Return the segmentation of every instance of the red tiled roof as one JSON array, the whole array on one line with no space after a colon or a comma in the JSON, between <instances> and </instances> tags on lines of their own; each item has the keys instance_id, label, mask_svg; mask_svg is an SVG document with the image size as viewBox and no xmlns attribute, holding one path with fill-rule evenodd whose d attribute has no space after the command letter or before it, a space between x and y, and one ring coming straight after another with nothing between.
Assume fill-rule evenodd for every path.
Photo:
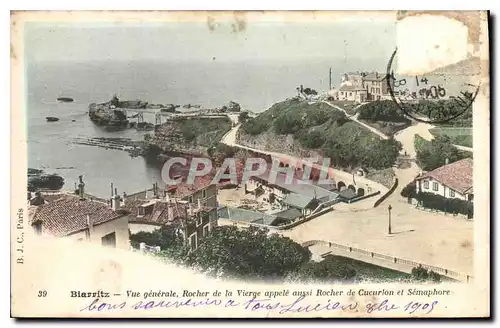
<instances>
[{"instance_id":1,"label":"red tiled roof","mask_svg":"<svg viewBox=\"0 0 500 328\"><path fill-rule=\"evenodd\" d=\"M99 202L87 199L81 200L77 195L63 194L49 196L53 200L35 208L33 216L30 217L29 223L32 224L37 221L42 221L42 232L50 234L59 237L69 235L84 230L88 228L87 221L87 216L89 216L91 222L95 225L101 224L119 218L124 214L113 211L109 205Z\"/></svg>"},{"instance_id":2,"label":"red tiled roof","mask_svg":"<svg viewBox=\"0 0 500 328\"><path fill-rule=\"evenodd\" d=\"M127 200L123 208L123 209L135 217L130 219L130 222L143 223L159 225L167 225L179 219L187 216L188 204L179 203L175 204L160 200L156 200L152 205L152 209L145 210L145 215L139 218L139 207L155 200L149 200L143 199L141 200Z\"/></svg>"},{"instance_id":3,"label":"red tiled roof","mask_svg":"<svg viewBox=\"0 0 500 328\"><path fill-rule=\"evenodd\" d=\"M458 192L463 194L468 193L473 193L473 161L470 157L465 159L461 160L445 165L427 173L417 179L431 178L436 180L441 183Z\"/></svg>"}]
</instances>

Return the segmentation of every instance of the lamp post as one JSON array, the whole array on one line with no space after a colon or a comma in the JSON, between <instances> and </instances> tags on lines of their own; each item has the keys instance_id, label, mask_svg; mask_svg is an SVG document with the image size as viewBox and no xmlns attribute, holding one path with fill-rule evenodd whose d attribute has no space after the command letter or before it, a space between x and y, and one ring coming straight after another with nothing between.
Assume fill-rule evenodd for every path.
<instances>
[{"instance_id":1,"label":"lamp post","mask_svg":"<svg viewBox=\"0 0 500 328\"><path fill-rule=\"evenodd\" d=\"M391 213L392 207L390 204L388 207L388 234L390 235L392 233L391 228Z\"/></svg>"}]
</instances>

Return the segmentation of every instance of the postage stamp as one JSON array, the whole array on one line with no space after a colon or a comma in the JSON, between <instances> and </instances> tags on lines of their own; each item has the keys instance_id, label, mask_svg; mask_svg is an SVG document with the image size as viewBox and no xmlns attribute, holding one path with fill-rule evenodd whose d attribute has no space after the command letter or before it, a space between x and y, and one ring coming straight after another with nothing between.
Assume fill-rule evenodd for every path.
<instances>
[{"instance_id":1,"label":"postage stamp","mask_svg":"<svg viewBox=\"0 0 500 328\"><path fill-rule=\"evenodd\" d=\"M415 11L351 12L320 11L118 12L32 12L11 12L12 123L11 155L11 313L13 317L144 318L423 318L490 317L490 159L489 146L490 92L488 12Z\"/></svg>"}]
</instances>

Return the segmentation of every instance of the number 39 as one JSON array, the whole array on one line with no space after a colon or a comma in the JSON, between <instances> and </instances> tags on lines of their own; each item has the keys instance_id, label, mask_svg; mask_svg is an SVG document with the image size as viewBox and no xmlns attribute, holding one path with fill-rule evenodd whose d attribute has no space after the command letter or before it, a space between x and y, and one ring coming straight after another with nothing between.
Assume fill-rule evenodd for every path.
<instances>
[{"instance_id":1,"label":"number 39","mask_svg":"<svg viewBox=\"0 0 500 328\"><path fill-rule=\"evenodd\" d=\"M45 290L39 290L38 293L38 297L46 297L47 295L47 291Z\"/></svg>"}]
</instances>

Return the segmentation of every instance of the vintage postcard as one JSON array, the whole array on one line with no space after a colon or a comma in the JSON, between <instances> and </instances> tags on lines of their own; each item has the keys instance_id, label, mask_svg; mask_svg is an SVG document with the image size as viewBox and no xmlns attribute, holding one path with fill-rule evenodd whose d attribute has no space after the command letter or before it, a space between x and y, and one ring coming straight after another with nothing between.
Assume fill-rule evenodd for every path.
<instances>
[{"instance_id":1,"label":"vintage postcard","mask_svg":"<svg viewBox=\"0 0 500 328\"><path fill-rule=\"evenodd\" d=\"M11 147L11 312L13 317L154 318L418 318L490 316L490 126L489 13L485 11L209 11L177 12L147 11L15 12L11 12Z\"/></svg>"}]
</instances>

